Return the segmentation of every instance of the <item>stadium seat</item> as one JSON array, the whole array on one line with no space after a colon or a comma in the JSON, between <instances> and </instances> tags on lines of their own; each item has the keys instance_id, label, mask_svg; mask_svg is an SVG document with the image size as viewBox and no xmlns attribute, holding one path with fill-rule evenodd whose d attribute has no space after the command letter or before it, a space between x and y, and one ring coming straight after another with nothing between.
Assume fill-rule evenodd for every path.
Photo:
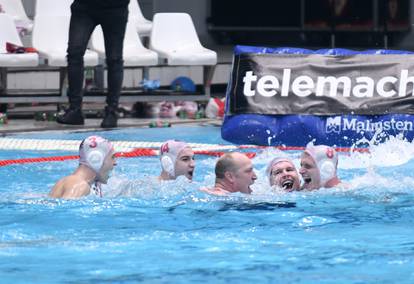
<instances>
[{"instance_id":1,"label":"stadium seat","mask_svg":"<svg viewBox=\"0 0 414 284\"><path fill-rule=\"evenodd\" d=\"M70 16L71 14L70 5L72 4L73 0L36 0L35 11L35 17L48 15L49 16ZM10 1L14 1L16 0L12 0Z\"/></svg>"},{"instance_id":2,"label":"stadium seat","mask_svg":"<svg viewBox=\"0 0 414 284\"><path fill-rule=\"evenodd\" d=\"M66 53L68 43L68 39L70 18L69 16L48 16L36 15L34 25L32 37L33 46L39 51L41 58L46 60L46 64L50 66L59 67L67 66ZM87 50L84 56L84 62L85 66L96 66L98 63L98 53L88 50Z\"/></svg>"},{"instance_id":3,"label":"stadium seat","mask_svg":"<svg viewBox=\"0 0 414 284\"><path fill-rule=\"evenodd\" d=\"M146 37L150 36L151 31L152 27L152 22L146 19L143 15L141 9L137 0L131 0L128 9L129 7L129 21L131 21L135 26L138 33L141 37Z\"/></svg>"},{"instance_id":4,"label":"stadium seat","mask_svg":"<svg viewBox=\"0 0 414 284\"><path fill-rule=\"evenodd\" d=\"M7 79L8 67L20 67L25 68L29 67L38 66L39 58L37 53L7 53L6 44L11 43L18 46L22 46L22 43L17 31L13 18L6 14L0 14L0 94L7 94Z\"/></svg>"},{"instance_id":5,"label":"stadium seat","mask_svg":"<svg viewBox=\"0 0 414 284\"><path fill-rule=\"evenodd\" d=\"M217 62L217 55L214 51L204 48L200 42L190 15L183 13L159 13L154 15L153 26L150 41L150 48L158 53L160 57L166 59L168 65L215 65Z\"/></svg>"},{"instance_id":6,"label":"stadium seat","mask_svg":"<svg viewBox=\"0 0 414 284\"><path fill-rule=\"evenodd\" d=\"M143 46L135 28L134 23L128 21L125 34L123 55L124 63L124 67L146 66L157 65L158 61L157 53L148 49ZM104 39L102 30L101 26L97 26L94 31L91 38L90 44L90 48L98 53L101 60L105 59L105 50Z\"/></svg>"},{"instance_id":7,"label":"stadium seat","mask_svg":"<svg viewBox=\"0 0 414 284\"><path fill-rule=\"evenodd\" d=\"M68 44L69 32L70 16L66 15L57 16L49 15L36 15L32 35L33 48L34 46L39 52L41 62L44 62L46 66L54 68L59 68L59 92L62 97L66 95L67 85L67 63L66 52ZM93 67L97 66L99 62L97 53L89 50L86 50L84 57L84 67Z\"/></svg>"},{"instance_id":8,"label":"stadium seat","mask_svg":"<svg viewBox=\"0 0 414 284\"><path fill-rule=\"evenodd\" d=\"M39 58L37 53L7 53L6 46L7 42L14 44L18 46L22 46L22 43L15 26L13 19L9 15L5 14L0 14L0 67L29 67L38 65L38 58Z\"/></svg>"},{"instance_id":9,"label":"stadium seat","mask_svg":"<svg viewBox=\"0 0 414 284\"><path fill-rule=\"evenodd\" d=\"M29 34L32 30L33 28L33 23L31 19L29 19L27 15L21 0L0 0L0 5L6 14L10 15L13 19L16 27L23 32L27 31Z\"/></svg>"},{"instance_id":10,"label":"stadium seat","mask_svg":"<svg viewBox=\"0 0 414 284\"><path fill-rule=\"evenodd\" d=\"M185 13L157 13L154 16L150 40L150 48L158 53L159 58L166 64L175 66L182 65L199 65L204 66L203 80L206 95L210 95L210 86L212 77L214 73L214 69L217 62L217 56L216 52L203 47L200 42L191 17Z\"/></svg>"}]
</instances>

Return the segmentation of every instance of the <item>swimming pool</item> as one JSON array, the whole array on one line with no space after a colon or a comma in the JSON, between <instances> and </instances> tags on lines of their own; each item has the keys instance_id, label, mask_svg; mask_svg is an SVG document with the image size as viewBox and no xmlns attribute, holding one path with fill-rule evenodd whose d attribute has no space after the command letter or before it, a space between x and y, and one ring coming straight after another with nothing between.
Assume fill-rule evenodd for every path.
<instances>
[{"instance_id":1,"label":"swimming pool","mask_svg":"<svg viewBox=\"0 0 414 284\"><path fill-rule=\"evenodd\" d=\"M152 178L159 173L158 157L120 158L102 199L92 196L79 200L49 200L46 195L57 179L71 172L77 164L76 159L60 162L32 163L0 167L0 174L3 185L0 191L0 278L2 283L173 283L177 282L246 283L256 282L265 283L414 283L414 167L412 143L396 140L387 144L371 148L371 154L340 155L339 176L350 184L350 190L336 189L282 194L269 190L264 175L266 164L278 150L270 149L262 151L252 160L259 178L253 187L255 193L251 196L214 197L197 190L203 185L213 185L215 157L198 156L194 182L190 183L183 179L158 185ZM97 134L113 140L163 141L172 138L198 143L229 144L220 139L220 129L212 126L184 126L160 129L130 129L96 132ZM75 154L69 151L34 151L0 150L0 160L27 157L39 157ZM10 136L14 138L61 139L82 139L91 133L45 132ZM288 155L297 160L301 152L289 151Z\"/></svg>"}]
</instances>

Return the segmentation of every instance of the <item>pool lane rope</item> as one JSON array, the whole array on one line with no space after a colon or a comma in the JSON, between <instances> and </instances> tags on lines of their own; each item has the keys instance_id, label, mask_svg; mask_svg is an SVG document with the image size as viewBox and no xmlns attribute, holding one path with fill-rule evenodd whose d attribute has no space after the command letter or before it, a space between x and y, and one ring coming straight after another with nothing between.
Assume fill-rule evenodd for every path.
<instances>
[{"instance_id":1,"label":"pool lane rope","mask_svg":"<svg viewBox=\"0 0 414 284\"><path fill-rule=\"evenodd\" d=\"M68 140L46 139L30 139L8 138L0 138L0 150L38 150L51 151L55 150L68 151L78 151L81 140ZM128 141L111 141L112 144L117 152L127 152L139 148L151 148L158 149L165 142ZM226 145L195 143L186 143L196 150L234 150L239 148L234 145Z\"/></svg>"},{"instance_id":2,"label":"pool lane rope","mask_svg":"<svg viewBox=\"0 0 414 284\"><path fill-rule=\"evenodd\" d=\"M48 157L28 158L2 160L0 160L0 167L5 166L16 164L38 163L47 162L61 161L70 160L74 160L79 159L79 155L67 155L65 156L52 156ZM114 155L118 158L145 157L159 156L159 151L152 149L148 149L142 148L140 149L135 149L129 152L118 152ZM194 151L195 154L200 155L206 155L210 156L219 157L225 153L224 151ZM246 154L249 158L253 158L257 153L248 152L244 154Z\"/></svg>"},{"instance_id":3,"label":"pool lane rope","mask_svg":"<svg viewBox=\"0 0 414 284\"><path fill-rule=\"evenodd\" d=\"M74 160L79 159L79 155L66 155L64 156L55 156L47 157L29 158L13 159L5 160L0 160L0 166L6 166L14 164L39 163L46 162L63 161L68 160ZM117 157L127 158L134 157L142 157L157 156L157 151L150 149L136 149L129 152L118 152L114 155Z\"/></svg>"},{"instance_id":4,"label":"pool lane rope","mask_svg":"<svg viewBox=\"0 0 414 284\"><path fill-rule=\"evenodd\" d=\"M51 151L55 150L68 151L78 151L81 140L65 140L43 139L27 139L5 138L0 138L0 150L34 150ZM121 158L159 156L159 151L157 149L161 146L163 142L124 141L113 141L112 143L116 152L116 157ZM257 149L264 149L270 147L247 145L243 145L239 146L231 145L205 144L197 143L187 143L192 147L195 154L200 155L205 155L219 157L225 153L234 150ZM80 159L78 155L66 155L62 156L57 156L0 160L0 167L16 164L38 163L45 162L72 160ZM304 150L304 147L275 146L270 148L276 148L280 150ZM243 152L250 158L256 157L257 152ZM339 152L350 152L351 148L335 148ZM352 149L352 150L366 153L369 149Z\"/></svg>"}]
</instances>

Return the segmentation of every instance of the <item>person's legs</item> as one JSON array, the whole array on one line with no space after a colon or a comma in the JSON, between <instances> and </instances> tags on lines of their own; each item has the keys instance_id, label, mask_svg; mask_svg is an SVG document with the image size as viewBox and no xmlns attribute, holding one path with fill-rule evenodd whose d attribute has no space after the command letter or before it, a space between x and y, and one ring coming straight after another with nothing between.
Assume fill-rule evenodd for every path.
<instances>
[{"instance_id":1,"label":"person's legs","mask_svg":"<svg viewBox=\"0 0 414 284\"><path fill-rule=\"evenodd\" d=\"M126 26L128 18L128 9L113 9L103 12L101 24L104 35L107 68L108 72L108 92L106 100L107 106L105 110L105 116L101 126L104 127L117 127L117 116L116 111L118 107L119 99L121 93L123 78L123 45Z\"/></svg>"},{"instance_id":2,"label":"person's legs","mask_svg":"<svg viewBox=\"0 0 414 284\"><path fill-rule=\"evenodd\" d=\"M57 122L67 124L84 124L84 120L82 112L83 83L84 79L84 63L83 59L88 43L90 37L96 25L96 24L85 7L72 6L72 13L70 22L68 46L67 50L68 72L68 96L70 107L68 111L63 115L57 118Z\"/></svg>"}]
</instances>

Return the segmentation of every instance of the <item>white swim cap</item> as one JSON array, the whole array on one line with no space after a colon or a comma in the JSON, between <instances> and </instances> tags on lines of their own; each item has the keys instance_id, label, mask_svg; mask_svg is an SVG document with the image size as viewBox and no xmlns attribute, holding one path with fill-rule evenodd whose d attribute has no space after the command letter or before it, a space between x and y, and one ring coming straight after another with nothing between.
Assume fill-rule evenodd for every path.
<instances>
[{"instance_id":1,"label":"white swim cap","mask_svg":"<svg viewBox=\"0 0 414 284\"><path fill-rule=\"evenodd\" d=\"M179 154L184 148L189 147L185 142L174 140L169 140L167 141L161 145L160 150L160 156L161 166L164 171L168 173L171 177L175 177L175 166L176 160Z\"/></svg>"},{"instance_id":2,"label":"white swim cap","mask_svg":"<svg viewBox=\"0 0 414 284\"><path fill-rule=\"evenodd\" d=\"M324 145L308 145L305 150L305 153L308 153L314 160L319 170L320 174L321 182L322 186L331 179L336 176L336 172L338 160L338 155L334 148Z\"/></svg>"},{"instance_id":3,"label":"white swim cap","mask_svg":"<svg viewBox=\"0 0 414 284\"><path fill-rule=\"evenodd\" d=\"M295 167L293 161L287 157L279 156L281 157L276 157L269 163L267 168L266 169L266 174L269 179L269 182L271 182L271 173L273 166L277 164L278 163L282 162L286 162L290 163L293 167Z\"/></svg>"},{"instance_id":4,"label":"white swim cap","mask_svg":"<svg viewBox=\"0 0 414 284\"><path fill-rule=\"evenodd\" d=\"M79 163L87 166L92 169L98 174L103 165L105 159L111 151L115 150L112 145L108 140L103 138L99 136L91 136L84 139L80 145L79 152L80 160L79 158Z\"/></svg>"}]
</instances>

